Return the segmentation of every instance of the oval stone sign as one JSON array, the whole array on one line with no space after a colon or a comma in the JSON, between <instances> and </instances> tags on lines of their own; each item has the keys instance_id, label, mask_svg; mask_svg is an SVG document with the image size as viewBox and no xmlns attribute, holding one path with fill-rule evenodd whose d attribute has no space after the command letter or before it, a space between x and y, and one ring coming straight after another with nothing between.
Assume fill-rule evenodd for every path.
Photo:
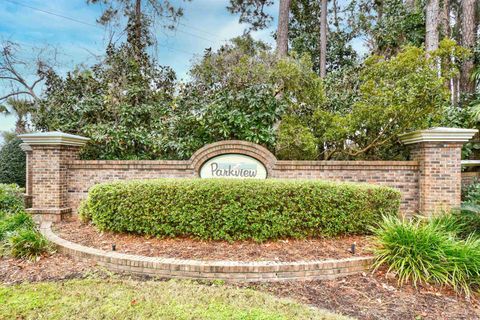
<instances>
[{"instance_id":1,"label":"oval stone sign","mask_svg":"<svg viewBox=\"0 0 480 320\"><path fill-rule=\"evenodd\" d=\"M265 167L261 162L254 158L243 154L223 154L210 159L203 164L200 170L200 178L218 178L241 179L266 179L267 175L267 171Z\"/></svg>"}]
</instances>

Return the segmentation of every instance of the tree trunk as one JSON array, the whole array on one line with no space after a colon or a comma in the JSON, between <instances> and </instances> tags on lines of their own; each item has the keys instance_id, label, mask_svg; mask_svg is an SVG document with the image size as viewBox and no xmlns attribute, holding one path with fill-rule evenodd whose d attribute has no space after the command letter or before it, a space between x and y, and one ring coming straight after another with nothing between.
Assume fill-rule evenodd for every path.
<instances>
[{"instance_id":1,"label":"tree trunk","mask_svg":"<svg viewBox=\"0 0 480 320\"><path fill-rule=\"evenodd\" d=\"M426 34L425 43L426 51L429 52L438 49L439 41L439 34L438 30L439 24L439 0L428 0L426 11Z\"/></svg>"},{"instance_id":2,"label":"tree trunk","mask_svg":"<svg viewBox=\"0 0 480 320\"><path fill-rule=\"evenodd\" d=\"M320 77L323 78L326 76L326 61L327 41L327 34L328 30L327 23L327 15L328 5L327 0L321 0L321 6L320 29Z\"/></svg>"},{"instance_id":3,"label":"tree trunk","mask_svg":"<svg viewBox=\"0 0 480 320\"><path fill-rule=\"evenodd\" d=\"M291 0L280 0L279 11L278 25L277 34L277 53L278 57L282 58L287 56L288 50L288 36L289 20L290 4Z\"/></svg>"},{"instance_id":4,"label":"tree trunk","mask_svg":"<svg viewBox=\"0 0 480 320\"><path fill-rule=\"evenodd\" d=\"M442 37L446 37L450 38L451 37L450 18L450 4L449 0L443 0L441 16L441 23Z\"/></svg>"},{"instance_id":5,"label":"tree trunk","mask_svg":"<svg viewBox=\"0 0 480 320\"><path fill-rule=\"evenodd\" d=\"M140 52L142 51L141 45L142 29L142 19L141 4L141 0L135 0L135 32L135 36L136 38L134 42L134 48L136 57L138 60L140 56Z\"/></svg>"},{"instance_id":6,"label":"tree trunk","mask_svg":"<svg viewBox=\"0 0 480 320\"><path fill-rule=\"evenodd\" d=\"M476 18L476 0L461 0L461 45L472 50L475 47L477 23ZM463 63L461 70L460 84L462 93L471 93L475 90L473 81L471 81L470 76L472 71L474 67L473 60L469 59Z\"/></svg>"}]
</instances>

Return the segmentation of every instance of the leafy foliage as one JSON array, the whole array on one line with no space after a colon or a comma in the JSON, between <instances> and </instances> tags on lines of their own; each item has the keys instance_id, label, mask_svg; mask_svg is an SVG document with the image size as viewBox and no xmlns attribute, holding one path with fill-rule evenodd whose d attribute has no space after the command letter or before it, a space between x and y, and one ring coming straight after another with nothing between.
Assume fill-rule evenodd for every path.
<instances>
[{"instance_id":1,"label":"leafy foliage","mask_svg":"<svg viewBox=\"0 0 480 320\"><path fill-rule=\"evenodd\" d=\"M349 3L346 10L349 11L349 26L353 31L356 36L360 36L367 37L367 43L374 54L379 54L389 56L396 54L403 47L407 45L421 47L425 38L425 15L421 4L417 3L413 8L408 8L404 1L400 0L374 1L368 0L356 0Z\"/></svg>"},{"instance_id":2,"label":"leafy foliage","mask_svg":"<svg viewBox=\"0 0 480 320\"><path fill-rule=\"evenodd\" d=\"M57 130L90 137L92 140L84 152L84 157L103 159L153 159L162 157L162 134L173 97L175 75L171 69L160 67L151 61L147 54L143 54L141 60L134 58L133 49L128 45L124 45L119 48L108 47L106 60L90 69L73 71L64 78L52 73L48 76L46 96L42 102L40 110L32 120L38 129L53 131Z\"/></svg>"},{"instance_id":3,"label":"leafy foliage","mask_svg":"<svg viewBox=\"0 0 480 320\"><path fill-rule=\"evenodd\" d=\"M261 144L272 150L275 150L276 130L283 115L293 112L301 114L311 114L313 109L317 108L324 98L324 93L321 81L312 70L312 65L308 56L299 56L278 60L265 43L254 41L249 35L233 39L231 43L224 46L216 52L207 51L201 60L191 68L191 81L185 85L176 100L170 120L168 146L172 158L187 158L196 150L204 144L226 139L242 139Z\"/></svg>"},{"instance_id":4,"label":"leafy foliage","mask_svg":"<svg viewBox=\"0 0 480 320\"><path fill-rule=\"evenodd\" d=\"M23 211L24 207L24 203L23 190L14 184L0 184L0 214L2 213L9 214L18 212Z\"/></svg>"},{"instance_id":5,"label":"leafy foliage","mask_svg":"<svg viewBox=\"0 0 480 320\"><path fill-rule=\"evenodd\" d=\"M31 216L24 211L24 203L22 189L15 185L10 185L0 184L0 256L11 256L16 258L29 259L34 259L50 249L48 242L35 228L35 224Z\"/></svg>"},{"instance_id":6,"label":"leafy foliage","mask_svg":"<svg viewBox=\"0 0 480 320\"><path fill-rule=\"evenodd\" d=\"M480 237L480 206L470 203L463 203L461 208L455 209L450 212L445 213L432 217L432 223L436 224L447 232L460 239L466 239L470 237Z\"/></svg>"},{"instance_id":7,"label":"leafy foliage","mask_svg":"<svg viewBox=\"0 0 480 320\"><path fill-rule=\"evenodd\" d=\"M456 290L470 294L472 286L480 284L480 238L469 237L465 240L459 240L443 230L442 225L437 222L417 220L404 220L394 217L384 218L380 227L374 229L376 245L374 253L376 257L375 267L377 268L382 265L387 265L389 271L393 271L398 275L400 284L410 280L415 284L428 282L451 286Z\"/></svg>"},{"instance_id":8,"label":"leafy foliage","mask_svg":"<svg viewBox=\"0 0 480 320\"><path fill-rule=\"evenodd\" d=\"M24 187L26 182L26 155L24 151L20 148L21 140L17 138L9 141L2 146L0 150L0 183L7 184L17 184Z\"/></svg>"},{"instance_id":9,"label":"leafy foliage","mask_svg":"<svg viewBox=\"0 0 480 320\"><path fill-rule=\"evenodd\" d=\"M291 7L291 16L289 28L289 37L292 51L301 54L307 54L312 58L314 71L319 74L320 56L319 40L320 28L319 18L321 12L320 1L298 0L292 0ZM345 15L335 1L332 5L333 14L329 15L329 25L331 26L328 31L327 51L326 54L327 72L333 72L340 69L354 66L360 61L357 53L353 47L351 42L354 38L356 34L354 30L344 25L349 16Z\"/></svg>"},{"instance_id":10,"label":"leafy foliage","mask_svg":"<svg viewBox=\"0 0 480 320\"><path fill-rule=\"evenodd\" d=\"M302 125L297 118L285 116L282 121L279 130L276 146L276 153L277 157L287 160L316 160L318 156L317 143L316 138L310 129Z\"/></svg>"},{"instance_id":11,"label":"leafy foliage","mask_svg":"<svg viewBox=\"0 0 480 320\"><path fill-rule=\"evenodd\" d=\"M31 216L23 211L16 213L12 213L4 218L4 219L0 221L0 241L6 240L11 234L13 232L20 229L27 229L31 230L35 226Z\"/></svg>"},{"instance_id":12,"label":"leafy foliage","mask_svg":"<svg viewBox=\"0 0 480 320\"><path fill-rule=\"evenodd\" d=\"M480 182L478 181L473 182L475 183L470 184L467 186L462 188L462 201L473 204L478 205L480 205Z\"/></svg>"},{"instance_id":13,"label":"leafy foliage","mask_svg":"<svg viewBox=\"0 0 480 320\"><path fill-rule=\"evenodd\" d=\"M240 14L239 23L246 23L250 24L249 30L259 30L267 28L273 19L273 17L264 10L275 2L271 0L230 0L230 4L227 7L228 11L234 14Z\"/></svg>"},{"instance_id":14,"label":"leafy foliage","mask_svg":"<svg viewBox=\"0 0 480 320\"><path fill-rule=\"evenodd\" d=\"M34 260L42 253L49 250L50 246L47 239L45 239L42 235L32 228L21 228L11 233L4 242L2 246L2 251L7 252L10 256L21 259L25 259Z\"/></svg>"},{"instance_id":15,"label":"leafy foliage","mask_svg":"<svg viewBox=\"0 0 480 320\"><path fill-rule=\"evenodd\" d=\"M190 236L203 239L224 240L237 240L252 239L259 241L291 237L295 238L329 236L367 233L369 227L376 223L382 215L393 215L398 212L400 193L390 188L364 184L344 184L319 181L267 180L262 181L209 179L162 179L156 180L104 183L92 187L81 212L84 219L90 218L99 229L120 232L129 232L159 236Z\"/></svg>"},{"instance_id":16,"label":"leafy foliage","mask_svg":"<svg viewBox=\"0 0 480 320\"><path fill-rule=\"evenodd\" d=\"M427 57L423 49L412 47L407 47L394 57L373 56L366 60L362 68L347 68L334 73L326 81L327 93L325 102L313 110L312 115L296 115L303 125L311 130L316 138L320 157L324 159L390 159L405 157L405 151L397 141L399 134L413 130L425 128L437 122L443 108L448 102L448 94L445 89L442 78L439 78L435 68L436 60ZM350 74L355 71L359 73L358 79Z\"/></svg>"}]
</instances>

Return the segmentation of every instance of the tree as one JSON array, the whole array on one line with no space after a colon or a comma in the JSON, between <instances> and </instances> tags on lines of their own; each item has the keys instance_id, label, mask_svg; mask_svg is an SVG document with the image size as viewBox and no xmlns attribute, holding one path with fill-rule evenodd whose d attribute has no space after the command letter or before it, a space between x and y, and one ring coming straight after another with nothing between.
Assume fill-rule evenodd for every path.
<instances>
[{"instance_id":1,"label":"tree","mask_svg":"<svg viewBox=\"0 0 480 320\"><path fill-rule=\"evenodd\" d=\"M282 139L282 146L296 147L291 152L298 155L299 150L308 150L307 154L311 156L310 138L308 132L312 132L315 137L319 159L405 159L406 155L405 149L398 143L398 135L413 130L422 129L437 123L445 106L448 102L448 93L445 88L443 78L438 76L436 56L428 57L423 49L414 47L406 47L393 57L373 56L367 59L362 67L356 70L349 70L343 81L347 82L344 89L338 84L342 81L334 81L333 86L328 81L338 71L326 76L326 99L313 110L313 115L304 116L298 113L292 113L298 121L289 120L290 123L295 123L294 127L284 126L287 134L279 133ZM346 96L338 96L343 89L352 93ZM291 136L290 144L285 137ZM354 74L359 74L359 78L355 78ZM293 136L291 132L298 132Z\"/></svg>"},{"instance_id":2,"label":"tree","mask_svg":"<svg viewBox=\"0 0 480 320\"><path fill-rule=\"evenodd\" d=\"M3 94L0 97L0 104L5 102L10 98L27 99L31 101L36 105L40 99L37 92L38 86L42 84L47 74L55 64L56 56L56 49L49 47L42 48L33 50L34 58L29 57L25 58L21 58L22 49L20 45L14 42L8 41L4 41L0 46L0 82L4 90ZM33 81L28 79L33 77Z\"/></svg>"},{"instance_id":3,"label":"tree","mask_svg":"<svg viewBox=\"0 0 480 320\"><path fill-rule=\"evenodd\" d=\"M476 44L478 24L477 19L477 12L478 2L475 0L461 0L461 10L462 14L461 25L461 44L465 47L473 50ZM460 83L462 91L465 93L472 93L475 89L475 85L473 81L471 81L471 75L474 68L473 56L472 58L465 61L462 66Z\"/></svg>"},{"instance_id":4,"label":"tree","mask_svg":"<svg viewBox=\"0 0 480 320\"><path fill-rule=\"evenodd\" d=\"M327 46L327 35L328 31L327 22L327 13L328 7L327 0L321 0L321 6L320 29L320 78L324 78L326 74L326 66Z\"/></svg>"},{"instance_id":5,"label":"tree","mask_svg":"<svg viewBox=\"0 0 480 320\"><path fill-rule=\"evenodd\" d=\"M321 1L299 0L293 0L291 6L291 16L289 30L289 34L291 50L300 54L306 54L310 55L313 63L313 70L320 75L320 53L322 52L319 39L321 30L319 22L319 18L321 15ZM328 20L327 25L334 26L328 30L328 41L326 41L326 72L329 73L339 69L352 66L357 63L357 53L353 48L351 42L356 36L346 22L347 17L344 11L335 0L332 3L332 14L327 16Z\"/></svg>"},{"instance_id":6,"label":"tree","mask_svg":"<svg viewBox=\"0 0 480 320\"><path fill-rule=\"evenodd\" d=\"M287 56L288 50L288 28L289 24L290 4L291 0L280 0L279 7L279 13L277 33L277 54L280 58Z\"/></svg>"},{"instance_id":7,"label":"tree","mask_svg":"<svg viewBox=\"0 0 480 320\"><path fill-rule=\"evenodd\" d=\"M128 42L119 47L109 46L104 61L90 68L71 71L64 78L52 72L46 80L46 87L39 111L34 114L33 123L37 129L49 131L61 131L90 137L91 141L84 150L83 157L98 159L156 159L164 157L165 124L170 115L173 99L175 75L171 68L159 66L147 53L142 52L140 57L135 56L136 49Z\"/></svg>"},{"instance_id":8,"label":"tree","mask_svg":"<svg viewBox=\"0 0 480 320\"><path fill-rule=\"evenodd\" d=\"M235 14L240 14L239 23L246 23L250 25L249 30L259 30L267 28L273 19L273 17L268 14L264 11L266 7L273 5L273 0L230 0L230 3L227 9L230 13Z\"/></svg>"},{"instance_id":9,"label":"tree","mask_svg":"<svg viewBox=\"0 0 480 320\"><path fill-rule=\"evenodd\" d=\"M15 133L20 134L27 132L27 124L28 118L32 112L36 110L33 102L24 99L16 98L9 98L5 104L0 106L0 114L2 113L6 115L12 114L16 116Z\"/></svg>"},{"instance_id":10,"label":"tree","mask_svg":"<svg viewBox=\"0 0 480 320\"><path fill-rule=\"evenodd\" d=\"M426 28L425 47L427 52L435 51L438 47L439 41L439 0L427 0L426 13Z\"/></svg>"},{"instance_id":11,"label":"tree","mask_svg":"<svg viewBox=\"0 0 480 320\"><path fill-rule=\"evenodd\" d=\"M273 4L273 0L230 0L230 4L226 9L233 14L240 14L239 22L251 24L247 31L264 29L268 27L273 18L268 14L264 12L265 8ZM290 6L291 0L279 0L278 25L276 35L277 48L276 49L278 57L286 57L288 50L288 39Z\"/></svg>"},{"instance_id":12,"label":"tree","mask_svg":"<svg viewBox=\"0 0 480 320\"><path fill-rule=\"evenodd\" d=\"M347 8L349 15L347 20L355 38L362 37L366 39L366 43L372 53L387 56L392 56L396 54L404 47L409 45L420 46L424 44L425 38L425 16L422 7L414 3L405 3L401 0L376 1L370 0L359 0L357 1L352 1Z\"/></svg>"},{"instance_id":13,"label":"tree","mask_svg":"<svg viewBox=\"0 0 480 320\"><path fill-rule=\"evenodd\" d=\"M144 49L153 44L154 35L154 31L148 32L149 28L154 23L156 18L160 18L164 23L165 19L169 22L163 24L170 28L174 28L179 18L183 16L183 8L177 7L169 0L141 0L85 0L89 4L100 4L107 5L98 21L101 25L108 25L122 16L127 18L128 22L126 27L122 30L132 30L132 32L128 32L128 37L127 41L131 44L135 54L136 59L141 59L140 56Z\"/></svg>"}]
</instances>

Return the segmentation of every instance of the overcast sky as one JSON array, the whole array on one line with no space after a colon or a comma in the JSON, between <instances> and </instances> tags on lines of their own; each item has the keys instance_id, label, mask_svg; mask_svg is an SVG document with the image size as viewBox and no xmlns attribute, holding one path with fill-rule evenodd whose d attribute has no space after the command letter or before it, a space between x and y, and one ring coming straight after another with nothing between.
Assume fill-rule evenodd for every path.
<instances>
[{"instance_id":1,"label":"overcast sky","mask_svg":"<svg viewBox=\"0 0 480 320\"><path fill-rule=\"evenodd\" d=\"M0 37L4 40L10 40L21 44L23 49L22 56L28 58L34 48L46 45L53 45L59 49L59 65L56 71L63 73L82 63L89 65L96 61L95 55L103 54L109 33L95 22L100 15L103 8L97 5L87 5L85 0L0 0ZM192 60L202 54L205 48L211 47L215 49L222 45L227 40L242 34L245 26L238 23L238 16L231 15L226 9L229 0L194 0L185 3L180 0L173 1L182 5L185 13L176 31L168 31L164 28L158 27L156 32L158 43L155 53L161 64L171 66L176 72L179 79L185 78ZM275 1L275 5L268 9L275 18L270 28L253 34L256 39L261 39L273 44L272 34L276 23L276 13L279 2ZM6 117L0 114L0 131L13 129L14 117Z\"/></svg>"}]
</instances>

